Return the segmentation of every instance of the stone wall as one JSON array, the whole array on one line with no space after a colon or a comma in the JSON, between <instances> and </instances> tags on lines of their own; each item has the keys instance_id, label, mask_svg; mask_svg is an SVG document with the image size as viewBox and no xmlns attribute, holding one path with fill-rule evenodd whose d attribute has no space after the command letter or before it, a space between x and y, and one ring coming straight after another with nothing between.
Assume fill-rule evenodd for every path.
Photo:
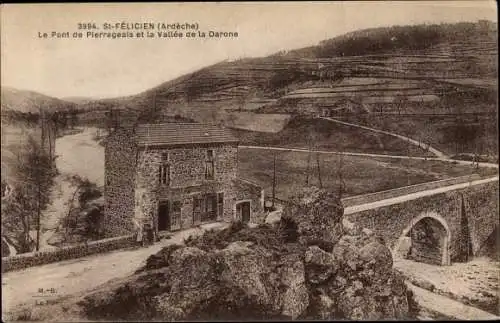
<instances>
[{"instance_id":1,"label":"stone wall","mask_svg":"<svg viewBox=\"0 0 500 323\"><path fill-rule=\"evenodd\" d=\"M449 254L452 261L460 256L461 248L460 240L462 229L461 225L462 205L462 195L464 199L465 209L474 252L478 251L498 223L498 182L491 182L458 190L427 196L414 200L347 215L348 220L361 226L370 229L379 236L383 237L392 249L405 230L417 223L414 219L427 215L434 215L444 220L451 234L449 245Z\"/></svg>"},{"instance_id":2,"label":"stone wall","mask_svg":"<svg viewBox=\"0 0 500 323\"><path fill-rule=\"evenodd\" d=\"M234 204L238 201L250 200L251 208L250 222L257 223L264 223L265 219L265 214L263 210L264 206L264 192L262 188L258 185L254 183L241 178L237 178L233 180L234 186ZM234 213L236 207L234 206ZM242 220L240 219L235 219L236 220Z\"/></svg>"},{"instance_id":3,"label":"stone wall","mask_svg":"<svg viewBox=\"0 0 500 323\"><path fill-rule=\"evenodd\" d=\"M113 250L130 247L136 244L134 234L125 236L110 238L77 245L54 250L28 253L2 258L2 272L24 269L29 267L47 264L65 260L78 258L94 254L107 252Z\"/></svg>"},{"instance_id":4,"label":"stone wall","mask_svg":"<svg viewBox=\"0 0 500 323\"><path fill-rule=\"evenodd\" d=\"M209 145L195 145L159 148L143 148L138 153L138 169L136 181L136 203L134 215L140 221L151 221L155 227L158 221L157 216L158 202L164 200L181 202L181 230L198 224L193 222L193 199L196 195L206 193L224 193L224 214L218 216L217 220L231 221L233 217L232 204L233 186L231 180L236 177L237 169L237 144L211 144ZM162 163L162 154L168 154L168 161L164 162L170 165L170 185L160 184L159 173L159 168ZM205 162L209 148L214 154L214 180L205 180Z\"/></svg>"},{"instance_id":5,"label":"stone wall","mask_svg":"<svg viewBox=\"0 0 500 323\"><path fill-rule=\"evenodd\" d=\"M252 209L251 216L251 222L263 222L263 195L260 187L250 182L237 179L237 144L219 144L191 145L156 147L144 147L137 149L131 138L132 133L121 129L114 132L108 139L106 145L106 182L105 197L106 201L104 222L105 232L108 236L125 234L133 232L133 218L139 224L150 223L158 232L158 206L161 201L179 201L181 205L181 224L179 229L185 229L200 224L193 221L193 202L195 196L210 193L224 193L223 214L218 214L216 220L229 222L235 220L235 202L245 200L250 200ZM214 158L214 180L205 179L205 170L208 150L212 150ZM160 183L160 168L161 164L168 164L170 169L169 184Z\"/></svg>"},{"instance_id":6,"label":"stone wall","mask_svg":"<svg viewBox=\"0 0 500 323\"><path fill-rule=\"evenodd\" d=\"M472 247L474 255L479 252L479 251L494 229L499 223L499 186L497 181L479 186L471 187L464 196L464 202L468 220L469 230L472 242Z\"/></svg>"},{"instance_id":7,"label":"stone wall","mask_svg":"<svg viewBox=\"0 0 500 323\"><path fill-rule=\"evenodd\" d=\"M103 226L103 232L106 237L128 234L133 232L132 216L134 212L135 190L135 178L136 158L137 150L130 131L125 129L117 129L106 139L105 154L105 180L104 201L105 199Z\"/></svg>"},{"instance_id":8,"label":"stone wall","mask_svg":"<svg viewBox=\"0 0 500 323\"><path fill-rule=\"evenodd\" d=\"M346 207L370 203L399 196L401 196L426 190L439 188L451 185L458 184L480 179L479 174L474 174L472 175L462 176L435 181L412 185L394 189L386 190L378 192L349 197L342 199L343 206Z\"/></svg>"}]
</instances>

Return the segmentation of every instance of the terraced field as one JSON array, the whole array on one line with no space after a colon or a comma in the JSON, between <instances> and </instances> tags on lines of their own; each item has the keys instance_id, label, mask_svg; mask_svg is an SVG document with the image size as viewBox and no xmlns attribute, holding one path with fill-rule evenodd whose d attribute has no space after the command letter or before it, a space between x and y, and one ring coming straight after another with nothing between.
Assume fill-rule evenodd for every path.
<instances>
[{"instance_id":1,"label":"terraced field","mask_svg":"<svg viewBox=\"0 0 500 323\"><path fill-rule=\"evenodd\" d=\"M392 136L382 134L374 133L368 130L361 129L320 119L312 119L305 117L296 117L291 119L283 129L277 132L263 132L251 131L240 129L233 129L234 133L240 140L240 145L249 145L283 147L296 148L306 148L311 147L314 149L378 154L395 155L428 156L434 156L422 148L411 145L400 139Z\"/></svg>"},{"instance_id":2,"label":"terraced field","mask_svg":"<svg viewBox=\"0 0 500 323\"><path fill-rule=\"evenodd\" d=\"M380 191L404 186L476 173L483 175L499 173L497 169L481 169L477 170L469 165L457 165L447 162L414 159L406 160L351 156L345 156L341 159L337 155L312 153L309 165L309 184L319 186L321 181L323 187L334 190L338 189L340 171L345 185L345 196L351 196ZM240 175L261 185L267 194L271 194L272 190L273 166L274 155L276 154L276 198L287 199L300 188L306 186L307 180L309 154L305 152L277 152L268 150L246 149L240 149L238 155L238 170Z\"/></svg>"},{"instance_id":3,"label":"terraced field","mask_svg":"<svg viewBox=\"0 0 500 323\"><path fill-rule=\"evenodd\" d=\"M330 109L331 117L346 114L355 114L363 118L370 114L389 115L433 115L438 114L489 113L496 118L497 38L497 24L485 21L473 23L384 27L358 31L326 40L315 46L275 54L267 57L242 59L222 62L167 82L142 93L120 98L88 101L77 104L76 108L82 112L80 119L96 123L103 120L104 112L113 109L120 109L131 113L145 121L159 120L163 117L176 117L202 122L224 123L249 130L274 131L284 125L274 117L269 115L270 121L265 123L261 116L232 116L233 112L252 111L258 113L301 115L322 114L324 109ZM409 125L416 134L423 131L421 122ZM395 132L400 128L396 120L387 130ZM439 123L441 121L430 118L427 122ZM445 148L449 150L451 142L447 140ZM341 132L338 137L346 137L346 133Z\"/></svg>"}]
</instances>

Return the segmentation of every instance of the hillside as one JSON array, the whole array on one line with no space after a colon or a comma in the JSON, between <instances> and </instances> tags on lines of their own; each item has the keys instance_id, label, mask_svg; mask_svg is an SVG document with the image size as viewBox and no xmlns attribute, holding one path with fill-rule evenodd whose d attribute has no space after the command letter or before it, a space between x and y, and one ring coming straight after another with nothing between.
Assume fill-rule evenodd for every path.
<instances>
[{"instance_id":1,"label":"hillside","mask_svg":"<svg viewBox=\"0 0 500 323\"><path fill-rule=\"evenodd\" d=\"M66 101L31 91L20 90L8 87L1 87L1 109L2 113L9 112L39 114L41 109L48 112L61 111L68 111L76 108L76 105L72 102Z\"/></svg>"},{"instance_id":2,"label":"hillside","mask_svg":"<svg viewBox=\"0 0 500 323\"><path fill-rule=\"evenodd\" d=\"M497 23L484 22L378 28L354 32L321 42L318 46L281 53L262 58L243 59L216 64L162 84L148 91L130 97L94 101L84 104L84 108L91 109L119 106L150 113L150 108L156 104L156 109L171 115L179 114L197 119L216 119L227 109L243 109L259 100L265 106L269 100L279 100L278 104L274 103L275 111L290 104L289 99L321 99L319 103L327 105L343 97L361 97L372 111L377 103L392 105L399 97L423 105L431 111L438 109L444 95L450 91L471 92L470 97L474 98L473 92L480 88L485 91L494 91L497 73L496 64L496 42ZM322 87L328 89L319 92L311 90ZM481 105L480 110L488 109ZM311 105L316 100L309 100Z\"/></svg>"},{"instance_id":3,"label":"hillside","mask_svg":"<svg viewBox=\"0 0 500 323\"><path fill-rule=\"evenodd\" d=\"M233 129L234 134L240 139L240 145L246 145L269 146L282 147L311 149L365 153L395 155L430 156L431 154L423 149L410 145L399 139L388 135L376 134L369 131L359 129L335 123L321 119L313 119L297 116L290 120L286 126L281 130L277 132L260 132L237 129Z\"/></svg>"},{"instance_id":4,"label":"hillside","mask_svg":"<svg viewBox=\"0 0 500 323\"><path fill-rule=\"evenodd\" d=\"M357 31L326 40L316 46L283 52L260 58L248 58L218 63L161 84L145 92L125 97L98 100L70 99L77 103L36 96L34 97L52 107L72 107L80 112L79 119L82 123L103 126L110 112L122 118L139 119L150 122L164 118L174 121L187 119L202 122L222 122L227 125L254 131L278 131L286 125L287 115L327 115L331 117L359 116L362 122L373 119L382 120L389 114L393 123L380 125L389 131L399 132L398 119L404 116L406 127L417 135L429 124L438 127L430 132L440 138L449 138L450 127L443 127L440 123L449 124L449 115L474 114L493 124L497 118L497 23L481 21L474 23L383 27ZM5 106L28 111L33 109L35 100L31 92L13 95L12 90L6 94ZM480 146L488 146L488 151L499 151L492 143L496 141L489 125L483 129L473 131L484 135ZM454 140L438 139L444 143L442 149L453 154L472 153L470 143L461 150L451 146ZM482 128L473 118L460 126ZM267 115L274 120L260 128ZM5 105L2 91L2 110ZM380 126L378 120L373 126Z\"/></svg>"}]
</instances>

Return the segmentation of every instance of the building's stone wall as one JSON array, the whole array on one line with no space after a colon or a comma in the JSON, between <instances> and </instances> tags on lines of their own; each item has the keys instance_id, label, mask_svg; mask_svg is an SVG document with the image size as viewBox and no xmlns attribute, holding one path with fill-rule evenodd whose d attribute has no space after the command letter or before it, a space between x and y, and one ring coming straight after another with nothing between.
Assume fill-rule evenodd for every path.
<instances>
[{"instance_id":1,"label":"building's stone wall","mask_svg":"<svg viewBox=\"0 0 500 323\"><path fill-rule=\"evenodd\" d=\"M264 223L265 219L264 206L264 192L262 188L258 185L247 180L239 178L237 178L233 181L234 185L234 206L238 201L251 200L251 209L250 222L257 223ZM236 220L242 220L240 219L235 219ZM235 212L235 205L234 210Z\"/></svg>"},{"instance_id":2,"label":"building's stone wall","mask_svg":"<svg viewBox=\"0 0 500 323\"><path fill-rule=\"evenodd\" d=\"M135 182L137 150L130 131L125 129L117 129L106 139L105 156L105 183L104 198L105 200L103 225L103 232L105 236L116 236L128 234L134 232L132 217L134 213L135 193Z\"/></svg>"},{"instance_id":3,"label":"building's stone wall","mask_svg":"<svg viewBox=\"0 0 500 323\"><path fill-rule=\"evenodd\" d=\"M193 223L193 197L198 194L224 192L224 216L219 216L217 220L230 221L233 216L232 205L233 187L232 181L237 175L237 144L212 144L210 145L195 145L159 148L145 147L138 152L138 166L136 182L136 196L135 217L143 221L151 221L155 227L158 221L157 216L158 204L161 200L181 201L181 230L198 224ZM170 167L170 185L160 184L159 173L159 167L163 162L161 156L168 152L168 163ZM205 164L208 149L213 150L215 170L213 180L205 180Z\"/></svg>"},{"instance_id":4,"label":"building's stone wall","mask_svg":"<svg viewBox=\"0 0 500 323\"><path fill-rule=\"evenodd\" d=\"M77 245L76 246L64 247L60 249L37 252L28 253L2 258L2 272L12 271L55 262L83 257L89 255L107 252L113 250L130 247L136 244L134 234L125 236L110 238Z\"/></svg>"},{"instance_id":5,"label":"building's stone wall","mask_svg":"<svg viewBox=\"0 0 500 323\"><path fill-rule=\"evenodd\" d=\"M462 223L461 219L462 211L462 195L464 198L465 210L474 253L479 250L493 230L498 223L498 182L492 182L462 189L423 197L418 199L351 214L346 216L348 220L361 226L370 229L376 234L384 238L392 249L405 229L418 217L424 214L437 214L445 220L451 234L449 245L449 254L452 261L458 258L463 250L461 242Z\"/></svg>"},{"instance_id":6,"label":"building's stone wall","mask_svg":"<svg viewBox=\"0 0 500 323\"><path fill-rule=\"evenodd\" d=\"M175 201L181 202L181 224L179 229L186 229L202 223L193 222L193 204L195 196L210 193L224 193L223 214L217 214L217 221L224 221L229 222L235 220L235 202L243 200L251 200L251 222L263 222L263 198L262 189L255 184L245 181L237 180L237 143L168 146L162 147L141 147L137 149L132 140L131 133L125 130L117 130L108 138L106 146L106 185L105 196L106 202L104 226L107 235L117 235L129 233L134 231L134 222L140 225L148 222L158 232L158 207L160 202L169 201L171 205ZM214 166L214 180L205 180L205 173L207 157L207 150L213 150ZM170 184L160 184L160 166L165 163L170 166ZM164 155L168 155L168 160L164 160Z\"/></svg>"}]
</instances>

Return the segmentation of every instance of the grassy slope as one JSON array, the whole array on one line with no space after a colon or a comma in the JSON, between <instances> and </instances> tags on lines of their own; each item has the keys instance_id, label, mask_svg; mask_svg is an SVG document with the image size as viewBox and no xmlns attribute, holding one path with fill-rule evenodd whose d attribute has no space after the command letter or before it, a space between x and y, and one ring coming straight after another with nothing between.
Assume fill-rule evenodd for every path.
<instances>
[{"instance_id":1,"label":"grassy slope","mask_svg":"<svg viewBox=\"0 0 500 323\"><path fill-rule=\"evenodd\" d=\"M495 48L496 38L496 23L492 28L482 27L478 24L444 24L368 29L337 37L310 48L291 51L284 55L274 55L262 58L244 59L216 64L160 85L148 91L133 96L111 100L94 101L104 104L116 102L141 108L141 105L151 103L155 94L157 103L168 111L176 109L162 104L181 102L190 104L191 102L204 103L211 102L216 109L248 101L256 95L278 96L283 88L296 84L319 79L310 75L310 71L317 70L317 63L320 59L327 69L331 69L353 75L359 66L393 66L392 70L413 69L426 71L423 75L430 79L434 78L433 74L443 70L452 71L456 74L470 74L479 77L497 75L494 63L490 64L484 60L492 55L491 48ZM426 59L415 60L415 54L423 55ZM442 59L443 52L450 57L447 61ZM380 77L380 73L373 71L369 72L376 77ZM395 37L395 41L390 40Z\"/></svg>"},{"instance_id":2,"label":"grassy slope","mask_svg":"<svg viewBox=\"0 0 500 323\"><path fill-rule=\"evenodd\" d=\"M274 99L278 101L269 103L266 112L301 114L305 108L331 105L345 97L363 102L365 112L400 113L399 109L393 101L401 99L432 98L426 102L404 102L403 113L490 112L496 116L496 90L492 87L480 90L474 86L497 77L496 24L483 23L468 23L377 28L358 31L327 40L315 46L260 58L244 59L216 64L159 85L152 89L136 95L112 99L90 100L73 106L84 112L79 119L89 124L104 120L104 112L112 108L131 111L135 118L139 114L146 120L156 120L163 115L183 117L202 122L215 122L231 120L227 109L247 109L255 100ZM297 90L325 87L335 89L335 97L323 97L286 99L285 95ZM423 126L420 122L405 124L418 135ZM446 80L466 80L469 85L455 86ZM399 130L399 119L388 126L388 130ZM339 138L353 135L346 129L335 129L346 133L338 133ZM324 77L318 76L318 62L323 64ZM16 103L18 98L14 97L7 106L26 106ZM259 129L258 125L246 124L246 129ZM382 150L376 142L370 149L376 151ZM453 142L443 141L445 151ZM51 101L43 97L52 106L57 106L59 102ZM255 118L254 123L260 123L259 118ZM439 120L433 120L434 124L440 124ZM393 151L401 150L396 146ZM437 136L444 135L438 131ZM24 110L33 109L28 106Z\"/></svg>"},{"instance_id":3,"label":"grassy slope","mask_svg":"<svg viewBox=\"0 0 500 323\"><path fill-rule=\"evenodd\" d=\"M435 116L422 116L408 115L404 116L392 115L383 115L371 116L368 118L362 118L358 116L353 116L342 118L351 122L365 125L379 129L391 131L405 135L415 139L421 139L429 143L434 147L442 151L451 156L462 153L472 153L477 152L482 155L489 155L492 162L498 162L498 120L496 115L486 115L455 117Z\"/></svg>"},{"instance_id":4,"label":"grassy slope","mask_svg":"<svg viewBox=\"0 0 500 323\"><path fill-rule=\"evenodd\" d=\"M345 196L352 196L384 190L441 179L471 174L477 172L483 174L498 173L493 169L477 170L467 165L455 165L451 163L434 161L378 159L361 157L344 156L342 171L346 187ZM278 152L276 165L277 177L276 197L286 199L298 188L305 186L307 177L307 166L308 154L299 152ZM262 185L268 195L272 190L273 162L274 151L247 149L239 149L239 174ZM338 186L338 172L340 160L338 156L321 154L319 158L320 162L320 170L323 186L334 189ZM316 157L314 153L311 158L310 185L319 185L319 180Z\"/></svg>"},{"instance_id":5,"label":"grassy slope","mask_svg":"<svg viewBox=\"0 0 500 323\"><path fill-rule=\"evenodd\" d=\"M6 111L22 113L40 113L40 110L51 112L51 111L68 110L76 108L74 103L62 100L31 91L20 90L8 87L1 87L1 109L3 114Z\"/></svg>"},{"instance_id":6,"label":"grassy slope","mask_svg":"<svg viewBox=\"0 0 500 323\"><path fill-rule=\"evenodd\" d=\"M308 148L311 139L313 144L313 149L381 154L423 156L430 154L412 145L407 144L398 138L387 135L378 134L365 130L334 123L321 119L312 119L305 117L294 117L289 122L282 130L276 133L262 133L237 129L232 130L240 139L242 145L258 145L277 146L299 148Z\"/></svg>"},{"instance_id":7,"label":"grassy slope","mask_svg":"<svg viewBox=\"0 0 500 323\"><path fill-rule=\"evenodd\" d=\"M254 100L267 99L279 100L268 104L268 113L302 113L303 109L319 105L330 106L344 97L361 100L370 112L398 113L394 100L404 99L415 100L404 104L404 113L449 113L458 109L469 112L496 112L496 89L488 87L479 93L476 84L485 85L484 81L497 78L496 25L483 22L434 25L402 26L362 30L324 41L319 45L260 58L244 59L216 64L164 83L150 90L129 97L92 101L79 105L79 108L91 111L102 111L114 107L137 111L153 121L160 115L177 115L198 121L213 122L229 119L227 109L246 109ZM336 97L302 98L287 99L282 96L296 90L320 87L335 87ZM318 61L324 64L325 77L318 77ZM457 87L446 80L460 80L470 85ZM422 124L414 123L410 125L418 133ZM367 85L375 83L379 84L370 91ZM457 97L460 92L461 98L454 101L450 98ZM250 130L259 128L249 125ZM345 85L353 85L349 90ZM450 143L444 143L447 149Z\"/></svg>"}]
</instances>

